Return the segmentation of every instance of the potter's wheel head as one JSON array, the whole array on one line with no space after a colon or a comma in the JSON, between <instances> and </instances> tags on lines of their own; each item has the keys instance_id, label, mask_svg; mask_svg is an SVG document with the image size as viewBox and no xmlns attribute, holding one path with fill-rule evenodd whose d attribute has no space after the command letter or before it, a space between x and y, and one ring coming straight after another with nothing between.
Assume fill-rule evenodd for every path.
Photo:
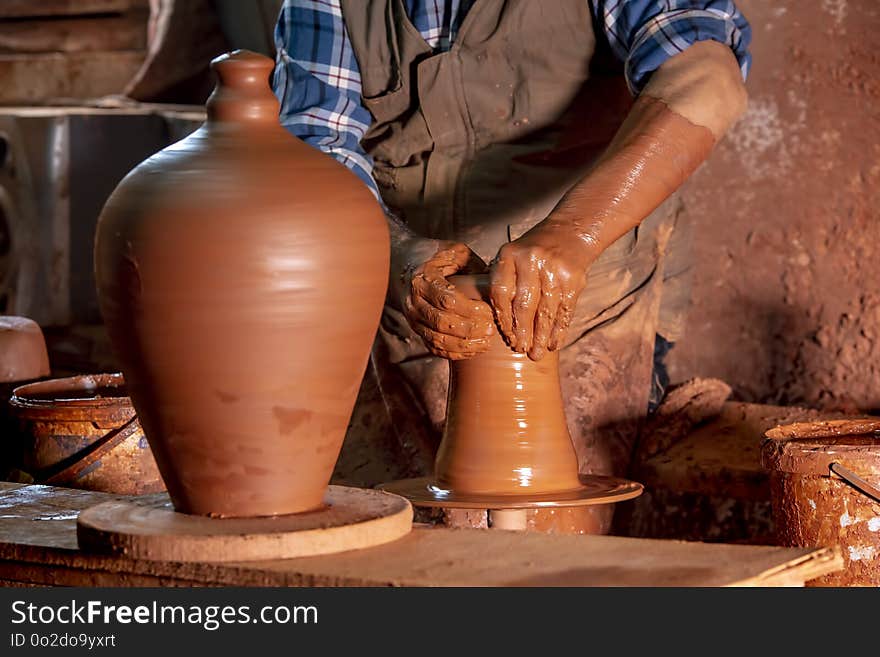
<instances>
[{"instance_id":1,"label":"potter's wheel head","mask_svg":"<svg viewBox=\"0 0 880 657\"><path fill-rule=\"evenodd\" d=\"M499 494L472 492L444 488L431 477L396 481L381 485L377 488L408 498L415 506L428 507L483 509L514 509L582 506L620 502L638 497L643 491L643 484L619 478L595 475L580 475L580 487L556 492L512 494Z\"/></svg>"}]
</instances>

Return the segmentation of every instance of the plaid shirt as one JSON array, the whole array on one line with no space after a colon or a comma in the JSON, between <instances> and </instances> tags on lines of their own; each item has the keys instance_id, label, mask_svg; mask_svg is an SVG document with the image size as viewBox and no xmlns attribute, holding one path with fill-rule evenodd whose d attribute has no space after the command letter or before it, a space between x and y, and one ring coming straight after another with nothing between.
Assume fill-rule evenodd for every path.
<instances>
[{"instance_id":1,"label":"plaid shirt","mask_svg":"<svg viewBox=\"0 0 880 657\"><path fill-rule=\"evenodd\" d=\"M371 116L361 102L361 83L358 67L343 19L340 0L285 0L275 31L277 58L273 86L281 104L280 122L288 130L311 145L332 155L359 175L380 199L379 192L372 175L372 160L359 144L371 122ZM750 26L731 0L583 0L589 4L597 25L601 25L613 53L623 64L627 82L634 95L639 93L653 72L668 59L697 41L714 40L728 45L737 57L745 79L751 60L748 50L751 34ZM466 14L476 0L404 0L409 17L429 45L439 52L449 49Z\"/></svg>"}]
</instances>

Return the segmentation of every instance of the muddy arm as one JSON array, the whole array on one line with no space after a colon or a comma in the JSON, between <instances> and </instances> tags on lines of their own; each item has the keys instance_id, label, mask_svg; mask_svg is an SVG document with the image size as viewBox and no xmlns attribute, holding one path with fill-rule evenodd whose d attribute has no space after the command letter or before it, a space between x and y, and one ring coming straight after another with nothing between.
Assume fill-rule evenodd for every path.
<instances>
[{"instance_id":1,"label":"muddy arm","mask_svg":"<svg viewBox=\"0 0 880 657\"><path fill-rule=\"evenodd\" d=\"M514 347L538 360L546 350L560 347L590 266L608 246L633 228L673 193L708 155L714 145L746 108L746 94L737 60L728 47L715 41L699 42L667 61L656 71L602 157L588 174L565 195L549 217L517 240L503 246L493 266L492 299L499 325Z\"/></svg>"},{"instance_id":2,"label":"muddy arm","mask_svg":"<svg viewBox=\"0 0 880 657\"><path fill-rule=\"evenodd\" d=\"M730 49L716 41L698 42L668 61L656 71L606 151L591 172L565 196L545 223L579 237L587 253L596 256L617 239L636 226L678 188L708 155L714 145L745 110L747 97L738 64Z\"/></svg>"}]
</instances>

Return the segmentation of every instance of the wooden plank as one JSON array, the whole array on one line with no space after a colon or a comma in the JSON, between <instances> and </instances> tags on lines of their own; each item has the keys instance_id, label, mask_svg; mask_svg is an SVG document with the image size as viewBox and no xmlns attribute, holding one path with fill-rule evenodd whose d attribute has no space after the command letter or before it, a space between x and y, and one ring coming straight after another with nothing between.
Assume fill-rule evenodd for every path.
<instances>
[{"instance_id":1,"label":"wooden plank","mask_svg":"<svg viewBox=\"0 0 880 657\"><path fill-rule=\"evenodd\" d=\"M84 99L120 93L137 72L144 60L146 53L139 51L117 51L113 52L61 53L0 55L0 105L16 105L37 104L57 98Z\"/></svg>"},{"instance_id":2,"label":"wooden plank","mask_svg":"<svg viewBox=\"0 0 880 657\"><path fill-rule=\"evenodd\" d=\"M79 510L117 496L56 488L0 484L0 579L29 584L50 585L111 586L145 585L332 586L699 586L800 585L807 579L842 569L842 557L835 550L711 544L601 536L572 536L496 531L415 528L409 536L385 546L333 555L286 560L214 564L141 561L86 554L76 549L75 516Z\"/></svg>"},{"instance_id":3,"label":"wooden plank","mask_svg":"<svg viewBox=\"0 0 880 657\"><path fill-rule=\"evenodd\" d=\"M0 20L0 52L13 53L78 52L133 50L145 50L147 46L147 15L132 14L131 15L94 18L79 18L52 20L20 20L4 22Z\"/></svg>"},{"instance_id":4,"label":"wooden plank","mask_svg":"<svg viewBox=\"0 0 880 657\"><path fill-rule=\"evenodd\" d=\"M87 15L107 13L117 13L138 10L146 11L149 7L149 0L1 0L0 5L0 18L15 18Z\"/></svg>"}]
</instances>

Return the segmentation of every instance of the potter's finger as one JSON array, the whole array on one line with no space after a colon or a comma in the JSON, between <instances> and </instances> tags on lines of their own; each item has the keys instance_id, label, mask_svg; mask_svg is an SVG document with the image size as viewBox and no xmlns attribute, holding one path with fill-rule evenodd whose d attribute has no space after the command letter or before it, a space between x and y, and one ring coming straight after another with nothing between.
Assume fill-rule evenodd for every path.
<instances>
[{"instance_id":1,"label":"potter's finger","mask_svg":"<svg viewBox=\"0 0 880 657\"><path fill-rule=\"evenodd\" d=\"M516 291L513 301L513 328L516 339L515 350L522 353L527 352L531 349L533 340L535 318L541 292L541 284L537 268L530 263L524 264L520 262L517 266L517 276Z\"/></svg>"},{"instance_id":2,"label":"potter's finger","mask_svg":"<svg viewBox=\"0 0 880 657\"><path fill-rule=\"evenodd\" d=\"M538 303L535 320L533 342L528 354L531 359L535 361L540 360L546 352L552 329L554 325L560 304L560 293L557 281L553 273L542 269L541 276L541 297Z\"/></svg>"},{"instance_id":3,"label":"potter's finger","mask_svg":"<svg viewBox=\"0 0 880 657\"><path fill-rule=\"evenodd\" d=\"M452 256L447 260L439 260L431 263L435 270L444 277L449 277L458 273L465 273L476 274L485 272L487 267L484 261L467 247L463 245L458 245L458 248L447 251Z\"/></svg>"},{"instance_id":4,"label":"potter's finger","mask_svg":"<svg viewBox=\"0 0 880 657\"><path fill-rule=\"evenodd\" d=\"M438 309L421 297L416 297L413 302L413 309L418 321L438 332L465 339L484 338L491 335L491 322L468 319L454 313Z\"/></svg>"},{"instance_id":5,"label":"potter's finger","mask_svg":"<svg viewBox=\"0 0 880 657\"><path fill-rule=\"evenodd\" d=\"M491 320L491 309L482 301L471 299L459 291L441 275L432 276L429 271L422 276L413 279L413 286L417 296L420 296L431 305L440 310L448 311L466 318L487 322Z\"/></svg>"},{"instance_id":6,"label":"potter's finger","mask_svg":"<svg viewBox=\"0 0 880 657\"><path fill-rule=\"evenodd\" d=\"M452 361L457 361L469 359L479 355L479 353L469 353L447 352L443 350L435 349L431 349L431 353L436 356Z\"/></svg>"},{"instance_id":7,"label":"potter's finger","mask_svg":"<svg viewBox=\"0 0 880 657\"><path fill-rule=\"evenodd\" d=\"M569 291L564 291L560 297L560 303L548 343L548 350L555 351L563 347L566 332L572 320L577 298L577 294Z\"/></svg>"},{"instance_id":8,"label":"potter's finger","mask_svg":"<svg viewBox=\"0 0 880 657\"><path fill-rule=\"evenodd\" d=\"M500 257L492 267L490 273L490 301L501 333L511 347L515 347L515 336L513 332L513 322L512 305L516 282L516 270L512 259Z\"/></svg>"},{"instance_id":9,"label":"potter's finger","mask_svg":"<svg viewBox=\"0 0 880 657\"><path fill-rule=\"evenodd\" d=\"M456 244L449 249L453 255L453 262L457 271L469 267L478 267L480 263L485 269L485 264L470 248L463 244Z\"/></svg>"},{"instance_id":10,"label":"potter's finger","mask_svg":"<svg viewBox=\"0 0 880 657\"><path fill-rule=\"evenodd\" d=\"M404 314L411 327L415 329L417 325L425 325L439 333L444 333L454 337L469 339L486 338L494 333L492 319L482 321L470 320L449 312L443 311L430 305L420 296L408 295L404 300Z\"/></svg>"},{"instance_id":11,"label":"potter's finger","mask_svg":"<svg viewBox=\"0 0 880 657\"><path fill-rule=\"evenodd\" d=\"M469 261L471 253L470 249L463 244L455 244L441 249L425 263L426 269L432 269L442 276L449 276L454 274L467 265Z\"/></svg>"},{"instance_id":12,"label":"potter's finger","mask_svg":"<svg viewBox=\"0 0 880 657\"><path fill-rule=\"evenodd\" d=\"M447 310L452 309L455 305L455 290L453 286L440 275L438 271L426 267L426 272L420 274L413 278L412 283L412 296L423 298L437 308Z\"/></svg>"},{"instance_id":13,"label":"potter's finger","mask_svg":"<svg viewBox=\"0 0 880 657\"><path fill-rule=\"evenodd\" d=\"M442 276L444 271L450 271L454 273L460 265L456 264L457 258L455 252L451 249L444 249L439 251L424 264L425 270L433 270Z\"/></svg>"},{"instance_id":14,"label":"potter's finger","mask_svg":"<svg viewBox=\"0 0 880 657\"><path fill-rule=\"evenodd\" d=\"M465 339L440 333L423 324L417 324L413 328L416 333L421 337L432 351L462 354L468 354L475 355L488 349L488 338L470 339Z\"/></svg>"}]
</instances>

